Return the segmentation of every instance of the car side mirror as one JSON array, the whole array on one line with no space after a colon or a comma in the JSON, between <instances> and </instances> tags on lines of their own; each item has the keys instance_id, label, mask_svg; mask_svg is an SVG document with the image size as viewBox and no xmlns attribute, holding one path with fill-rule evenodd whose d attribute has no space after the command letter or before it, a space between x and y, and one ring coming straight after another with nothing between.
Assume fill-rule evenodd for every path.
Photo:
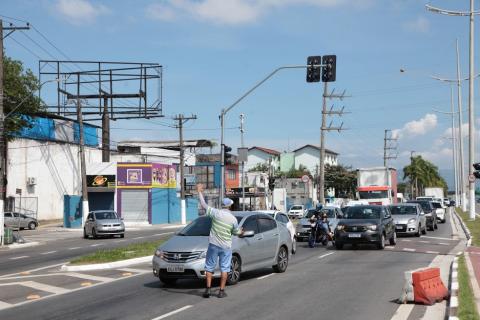
<instances>
[{"instance_id":1,"label":"car side mirror","mask_svg":"<svg viewBox=\"0 0 480 320\"><path fill-rule=\"evenodd\" d=\"M250 231L244 231L243 234L239 235L240 238L253 237L255 234L256 233L252 230L248 230Z\"/></svg>"}]
</instances>

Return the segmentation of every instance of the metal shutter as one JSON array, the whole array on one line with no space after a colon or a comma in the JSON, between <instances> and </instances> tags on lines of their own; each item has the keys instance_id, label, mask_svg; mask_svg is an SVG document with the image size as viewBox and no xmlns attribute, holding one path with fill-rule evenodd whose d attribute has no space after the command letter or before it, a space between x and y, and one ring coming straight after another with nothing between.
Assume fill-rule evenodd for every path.
<instances>
[{"instance_id":1,"label":"metal shutter","mask_svg":"<svg viewBox=\"0 0 480 320\"><path fill-rule=\"evenodd\" d=\"M122 190L121 201L121 215L126 222L148 222L148 190Z\"/></svg>"}]
</instances>

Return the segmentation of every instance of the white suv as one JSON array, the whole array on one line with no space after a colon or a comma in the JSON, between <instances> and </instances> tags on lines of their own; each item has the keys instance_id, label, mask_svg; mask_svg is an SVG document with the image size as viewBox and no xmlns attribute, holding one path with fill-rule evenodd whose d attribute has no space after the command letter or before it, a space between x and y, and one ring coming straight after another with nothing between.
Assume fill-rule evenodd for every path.
<instances>
[{"instance_id":1,"label":"white suv","mask_svg":"<svg viewBox=\"0 0 480 320\"><path fill-rule=\"evenodd\" d=\"M305 209L303 205L293 205L288 212L288 216L292 218L302 218L304 214Z\"/></svg>"}]
</instances>

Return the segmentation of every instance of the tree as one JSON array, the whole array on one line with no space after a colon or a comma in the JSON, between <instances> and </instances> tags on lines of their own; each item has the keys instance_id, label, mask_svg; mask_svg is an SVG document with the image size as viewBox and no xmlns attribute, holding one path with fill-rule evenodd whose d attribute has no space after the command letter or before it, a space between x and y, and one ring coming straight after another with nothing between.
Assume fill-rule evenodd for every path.
<instances>
[{"instance_id":1,"label":"tree","mask_svg":"<svg viewBox=\"0 0 480 320\"><path fill-rule=\"evenodd\" d=\"M266 163L258 163L258 164L248 170L248 172L264 172L264 173L268 172L268 164Z\"/></svg>"},{"instance_id":2,"label":"tree","mask_svg":"<svg viewBox=\"0 0 480 320\"><path fill-rule=\"evenodd\" d=\"M14 109L13 113L9 117L5 119L5 133L8 140L12 139L14 133L25 127L30 127L31 125L26 116L31 116L45 111L45 107L41 106L40 99L34 94L39 88L39 81L30 69L25 70L21 61L14 60L4 55L3 61L4 65L4 114L6 115Z\"/></svg>"},{"instance_id":3,"label":"tree","mask_svg":"<svg viewBox=\"0 0 480 320\"><path fill-rule=\"evenodd\" d=\"M336 166L326 165L325 168L325 188L335 188L335 197L345 197L345 196L353 198L354 196L357 185L357 175L356 170L353 170L351 166L334 165Z\"/></svg>"},{"instance_id":4,"label":"tree","mask_svg":"<svg viewBox=\"0 0 480 320\"><path fill-rule=\"evenodd\" d=\"M303 165L299 165L298 169L293 168L287 172L285 173L281 173L278 175L283 176L283 175L287 178L300 178L304 175L308 175L311 179L312 176L309 170Z\"/></svg>"},{"instance_id":5,"label":"tree","mask_svg":"<svg viewBox=\"0 0 480 320\"><path fill-rule=\"evenodd\" d=\"M447 188L447 184L445 180L440 176L438 169L434 164L424 159L420 156L412 157L411 164L405 166L403 170L404 174L404 179L408 178L411 184L415 185L417 197L422 191L426 187L439 187L443 188L446 194Z\"/></svg>"}]
</instances>

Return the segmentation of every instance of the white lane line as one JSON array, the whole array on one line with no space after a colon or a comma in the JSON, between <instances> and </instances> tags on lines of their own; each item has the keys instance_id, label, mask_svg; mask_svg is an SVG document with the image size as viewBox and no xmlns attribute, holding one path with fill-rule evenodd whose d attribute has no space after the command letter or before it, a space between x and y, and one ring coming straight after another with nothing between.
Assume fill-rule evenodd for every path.
<instances>
[{"instance_id":1,"label":"white lane line","mask_svg":"<svg viewBox=\"0 0 480 320\"><path fill-rule=\"evenodd\" d=\"M15 260L27 258L30 256L20 256L16 257L8 258L11 260Z\"/></svg>"},{"instance_id":2,"label":"white lane line","mask_svg":"<svg viewBox=\"0 0 480 320\"><path fill-rule=\"evenodd\" d=\"M142 239L146 237L143 236L138 236L140 237L131 238L134 239Z\"/></svg>"},{"instance_id":3,"label":"white lane line","mask_svg":"<svg viewBox=\"0 0 480 320\"><path fill-rule=\"evenodd\" d=\"M102 246L105 244L91 244L93 245L89 245L92 247Z\"/></svg>"},{"instance_id":4,"label":"white lane line","mask_svg":"<svg viewBox=\"0 0 480 320\"><path fill-rule=\"evenodd\" d=\"M123 240L117 240L114 242L123 242L127 240L125 239L121 239Z\"/></svg>"},{"instance_id":5,"label":"white lane line","mask_svg":"<svg viewBox=\"0 0 480 320\"><path fill-rule=\"evenodd\" d=\"M403 251L414 252L416 251L416 249L408 248L403 248Z\"/></svg>"},{"instance_id":6,"label":"white lane line","mask_svg":"<svg viewBox=\"0 0 480 320\"><path fill-rule=\"evenodd\" d=\"M392 250L396 248L391 246L386 246L384 249Z\"/></svg>"},{"instance_id":7,"label":"white lane line","mask_svg":"<svg viewBox=\"0 0 480 320\"><path fill-rule=\"evenodd\" d=\"M56 250L54 251L50 251L41 253L41 255L46 255L51 254L57 252Z\"/></svg>"},{"instance_id":8,"label":"white lane line","mask_svg":"<svg viewBox=\"0 0 480 320\"><path fill-rule=\"evenodd\" d=\"M273 273L263 276L256 278L259 280L267 278L274 275L274 273Z\"/></svg>"},{"instance_id":9,"label":"white lane line","mask_svg":"<svg viewBox=\"0 0 480 320\"><path fill-rule=\"evenodd\" d=\"M81 249L81 247L71 247L73 248L68 248L68 250L74 250Z\"/></svg>"},{"instance_id":10,"label":"white lane line","mask_svg":"<svg viewBox=\"0 0 480 320\"><path fill-rule=\"evenodd\" d=\"M56 264L42 267L29 270L21 271L24 272L33 272L47 269L57 267L63 265L67 263L67 261L66 261L64 262L63 262ZM17 275L21 272L18 272L14 273L3 275L0 276L0 279L7 277L13 276L15 275Z\"/></svg>"},{"instance_id":11,"label":"white lane line","mask_svg":"<svg viewBox=\"0 0 480 320\"><path fill-rule=\"evenodd\" d=\"M21 283L22 287L23 286L29 287L34 289L48 292L57 294L61 294L71 291L60 287L52 286L45 284L32 281L26 281Z\"/></svg>"},{"instance_id":12,"label":"white lane line","mask_svg":"<svg viewBox=\"0 0 480 320\"><path fill-rule=\"evenodd\" d=\"M0 302L0 310L8 308L13 306L14 305L1 301Z\"/></svg>"},{"instance_id":13,"label":"white lane line","mask_svg":"<svg viewBox=\"0 0 480 320\"><path fill-rule=\"evenodd\" d=\"M113 280L113 278L104 277L91 275L78 273L74 272L69 272L64 274L67 276L83 279L96 281L105 282L109 282Z\"/></svg>"},{"instance_id":14,"label":"white lane line","mask_svg":"<svg viewBox=\"0 0 480 320\"><path fill-rule=\"evenodd\" d=\"M447 246L451 244L446 243L438 243L438 245L446 245Z\"/></svg>"},{"instance_id":15,"label":"white lane line","mask_svg":"<svg viewBox=\"0 0 480 320\"><path fill-rule=\"evenodd\" d=\"M321 259L330 255L334 254L334 252L330 252L332 253L328 253L320 256L317 258Z\"/></svg>"},{"instance_id":16,"label":"white lane line","mask_svg":"<svg viewBox=\"0 0 480 320\"><path fill-rule=\"evenodd\" d=\"M414 307L414 304L402 304L397 310L391 320L407 320L410 314Z\"/></svg>"},{"instance_id":17,"label":"white lane line","mask_svg":"<svg viewBox=\"0 0 480 320\"><path fill-rule=\"evenodd\" d=\"M177 309L173 311L160 316L153 319L151 320L159 320L164 319L175 314L179 313L192 307L192 305L188 305L181 308Z\"/></svg>"},{"instance_id":18,"label":"white lane line","mask_svg":"<svg viewBox=\"0 0 480 320\"><path fill-rule=\"evenodd\" d=\"M457 241L459 240L450 239L452 238L439 237L423 236L421 237L424 238L433 239L444 240L453 241Z\"/></svg>"},{"instance_id":19,"label":"white lane line","mask_svg":"<svg viewBox=\"0 0 480 320\"><path fill-rule=\"evenodd\" d=\"M172 234L175 232L164 232L166 233L161 233L153 234L150 236L158 236L170 234Z\"/></svg>"},{"instance_id":20,"label":"white lane line","mask_svg":"<svg viewBox=\"0 0 480 320\"><path fill-rule=\"evenodd\" d=\"M413 240L407 239L399 239L402 241L406 242L410 242Z\"/></svg>"},{"instance_id":21,"label":"white lane line","mask_svg":"<svg viewBox=\"0 0 480 320\"><path fill-rule=\"evenodd\" d=\"M424 243L428 243L426 244L430 243L430 241L426 241L420 240L417 242Z\"/></svg>"},{"instance_id":22,"label":"white lane line","mask_svg":"<svg viewBox=\"0 0 480 320\"><path fill-rule=\"evenodd\" d=\"M150 270L139 269L133 268L122 268L120 269L117 270L128 272L139 273L148 273L152 271Z\"/></svg>"},{"instance_id":23,"label":"white lane line","mask_svg":"<svg viewBox=\"0 0 480 320\"><path fill-rule=\"evenodd\" d=\"M435 251L427 251L424 253L431 254L438 254L441 252Z\"/></svg>"}]
</instances>

